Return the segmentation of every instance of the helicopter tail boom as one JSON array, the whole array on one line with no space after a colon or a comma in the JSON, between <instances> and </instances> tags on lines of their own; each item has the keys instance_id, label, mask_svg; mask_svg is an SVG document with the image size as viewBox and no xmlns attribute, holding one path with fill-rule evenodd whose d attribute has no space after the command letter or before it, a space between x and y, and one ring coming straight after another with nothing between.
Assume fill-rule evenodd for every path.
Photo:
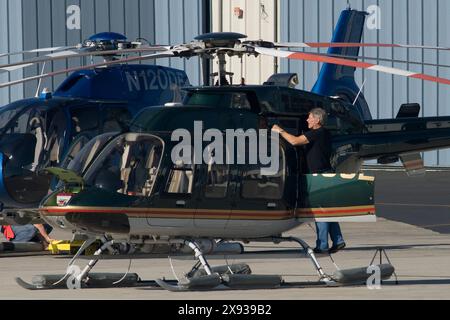
<instances>
[{"instance_id":1,"label":"helicopter tail boom","mask_svg":"<svg viewBox=\"0 0 450 320\"><path fill-rule=\"evenodd\" d=\"M379 164L389 164L401 161L409 175L424 174L424 164L419 152L423 152L450 147L450 117L428 117L426 118L404 118L377 120L365 121L367 132L358 138L358 146L352 146L357 152L357 156L361 161L377 159Z\"/></svg>"}]
</instances>

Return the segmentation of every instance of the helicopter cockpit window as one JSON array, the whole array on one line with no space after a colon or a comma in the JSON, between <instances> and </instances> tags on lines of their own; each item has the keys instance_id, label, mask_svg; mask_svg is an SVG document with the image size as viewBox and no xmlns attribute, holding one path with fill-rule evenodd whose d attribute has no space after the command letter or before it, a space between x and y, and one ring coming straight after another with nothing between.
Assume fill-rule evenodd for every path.
<instances>
[{"instance_id":1,"label":"helicopter cockpit window","mask_svg":"<svg viewBox=\"0 0 450 320\"><path fill-rule=\"evenodd\" d=\"M185 105L198 106L212 106L221 107L225 108L230 107L231 94L226 92L221 93L199 92L189 92L186 97L183 104Z\"/></svg>"},{"instance_id":2,"label":"helicopter cockpit window","mask_svg":"<svg viewBox=\"0 0 450 320\"><path fill-rule=\"evenodd\" d=\"M70 111L73 125L73 137L81 133L88 131L98 130L99 122L98 120L99 116L99 109L94 106L87 107L75 108Z\"/></svg>"},{"instance_id":3,"label":"helicopter cockpit window","mask_svg":"<svg viewBox=\"0 0 450 320\"><path fill-rule=\"evenodd\" d=\"M92 139L85 143L83 147L79 150L78 142L75 142L71 148L65 160L68 160L60 167L66 168L77 173L81 175L86 169L94 158L101 150L105 145L108 142L118 133L116 132L110 132L98 136Z\"/></svg>"},{"instance_id":4,"label":"helicopter cockpit window","mask_svg":"<svg viewBox=\"0 0 450 320\"><path fill-rule=\"evenodd\" d=\"M279 148L279 165L278 172L274 175L266 176L261 174L262 165L248 165L242 173L241 197L245 199L259 199L278 200L282 198L284 192L285 172L285 157L283 149Z\"/></svg>"},{"instance_id":5,"label":"helicopter cockpit window","mask_svg":"<svg viewBox=\"0 0 450 320\"><path fill-rule=\"evenodd\" d=\"M144 134L129 133L121 136L112 141L101 153L97 160L90 166L86 174L86 183L106 190L134 196L150 196L158 173L163 147L162 141L153 136Z\"/></svg>"},{"instance_id":6,"label":"helicopter cockpit window","mask_svg":"<svg viewBox=\"0 0 450 320\"><path fill-rule=\"evenodd\" d=\"M31 107L29 104L18 101L20 102L15 102L1 108L0 109L0 133L25 133L18 131L18 126L19 122L23 124L25 119L30 119L35 113L39 112L41 108L38 106ZM27 127L21 126L22 130L26 130ZM23 120L18 121L20 116Z\"/></svg>"},{"instance_id":7,"label":"helicopter cockpit window","mask_svg":"<svg viewBox=\"0 0 450 320\"><path fill-rule=\"evenodd\" d=\"M29 108L23 112L23 108L21 109L22 113L16 111L18 109L11 109L4 112L0 113L1 120L6 122L5 126L2 130L1 143L3 152L11 152L18 156L17 150L21 150L20 152L21 156L13 161L11 162L21 167L31 171L35 171L41 159L46 141L45 136L45 115L41 108L37 107L38 108ZM19 159L20 161L16 162Z\"/></svg>"},{"instance_id":8,"label":"helicopter cockpit window","mask_svg":"<svg viewBox=\"0 0 450 320\"><path fill-rule=\"evenodd\" d=\"M207 181L205 187L204 193L206 198L213 198L217 199L226 197L229 180L229 166L224 164L209 164L207 171Z\"/></svg>"},{"instance_id":9,"label":"helicopter cockpit window","mask_svg":"<svg viewBox=\"0 0 450 320\"><path fill-rule=\"evenodd\" d=\"M124 130L131 119L131 115L129 111L128 111L126 107L119 107L110 107L104 108L102 112L104 119L102 131L105 132L116 131L120 131Z\"/></svg>"},{"instance_id":10,"label":"helicopter cockpit window","mask_svg":"<svg viewBox=\"0 0 450 320\"><path fill-rule=\"evenodd\" d=\"M14 121L10 121L19 113L14 110L3 112L1 115L0 121L5 123L3 128L2 126L2 131L7 134L20 133L20 134L29 133L29 122L38 112L34 109L29 109L25 112L16 117Z\"/></svg>"},{"instance_id":11,"label":"helicopter cockpit window","mask_svg":"<svg viewBox=\"0 0 450 320\"><path fill-rule=\"evenodd\" d=\"M165 192L171 194L192 194L193 186L193 164L184 164L181 160L174 164L170 171L166 185Z\"/></svg>"}]
</instances>

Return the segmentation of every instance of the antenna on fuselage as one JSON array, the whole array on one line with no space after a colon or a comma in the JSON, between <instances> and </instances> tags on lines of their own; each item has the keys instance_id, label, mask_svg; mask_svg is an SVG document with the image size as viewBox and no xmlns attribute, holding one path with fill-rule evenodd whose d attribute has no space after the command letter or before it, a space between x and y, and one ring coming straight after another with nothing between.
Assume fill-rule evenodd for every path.
<instances>
[{"instance_id":1,"label":"antenna on fuselage","mask_svg":"<svg viewBox=\"0 0 450 320\"><path fill-rule=\"evenodd\" d=\"M366 79L365 79L360 89L359 90L359 91L353 103L353 107L355 105L359 97L362 92L363 89L366 82Z\"/></svg>"}]
</instances>

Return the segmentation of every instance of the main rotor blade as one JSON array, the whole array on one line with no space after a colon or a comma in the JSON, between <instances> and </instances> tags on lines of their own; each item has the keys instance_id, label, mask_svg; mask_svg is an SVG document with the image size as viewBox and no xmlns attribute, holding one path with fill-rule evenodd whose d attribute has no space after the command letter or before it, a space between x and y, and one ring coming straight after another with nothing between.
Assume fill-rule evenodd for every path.
<instances>
[{"instance_id":1,"label":"main rotor blade","mask_svg":"<svg viewBox=\"0 0 450 320\"><path fill-rule=\"evenodd\" d=\"M300 60L318 62L327 63L346 66L386 73L424 80L443 84L450 85L450 80L448 79L422 74L400 69L394 68L373 64L346 59L319 55L311 53L296 52L266 48L258 47L254 47L256 52L265 55L283 58Z\"/></svg>"},{"instance_id":2,"label":"main rotor blade","mask_svg":"<svg viewBox=\"0 0 450 320\"><path fill-rule=\"evenodd\" d=\"M70 68L53 72L48 73L39 75L17 80L12 81L0 84L0 88L6 87L30 81L37 80L43 78L50 77L66 73L84 70L111 65L124 63L129 62L145 60L149 59L168 58L173 57L174 53L170 51L165 52L147 55L122 59L111 61L107 61L100 63L85 66L77 67Z\"/></svg>"},{"instance_id":3,"label":"main rotor blade","mask_svg":"<svg viewBox=\"0 0 450 320\"><path fill-rule=\"evenodd\" d=\"M155 46L144 47L131 49L110 50L106 51L91 51L84 49L78 51L70 50L62 51L23 61L0 65L0 72L8 72L24 68L30 66L34 64L52 61L78 57L91 56L116 55L120 54L133 53L145 52L152 51L165 51L169 50L169 47Z\"/></svg>"},{"instance_id":4,"label":"main rotor blade","mask_svg":"<svg viewBox=\"0 0 450 320\"><path fill-rule=\"evenodd\" d=\"M433 67L437 67L450 68L450 65L443 64L425 63L427 62L412 61L395 59L385 58L376 57L362 56L356 56L358 57L353 56L336 54L316 53L313 53L313 54L323 56L342 58L354 60L356 59L373 60L389 62L395 63L410 64L420 65Z\"/></svg>"},{"instance_id":5,"label":"main rotor blade","mask_svg":"<svg viewBox=\"0 0 450 320\"><path fill-rule=\"evenodd\" d=\"M13 55L17 55L31 53L50 52L55 51L59 51L66 50L75 49L78 47L74 46L64 46L60 47L54 47L35 49L29 50L16 52L0 54L0 58L9 56Z\"/></svg>"},{"instance_id":6,"label":"main rotor blade","mask_svg":"<svg viewBox=\"0 0 450 320\"><path fill-rule=\"evenodd\" d=\"M312 42L288 42L284 43L274 43L275 47L284 48L328 48L335 47L339 48L350 47L371 47L394 48L407 48L437 50L450 50L449 47L430 46L416 45L395 44L375 43L354 43L338 42L334 43Z\"/></svg>"}]
</instances>

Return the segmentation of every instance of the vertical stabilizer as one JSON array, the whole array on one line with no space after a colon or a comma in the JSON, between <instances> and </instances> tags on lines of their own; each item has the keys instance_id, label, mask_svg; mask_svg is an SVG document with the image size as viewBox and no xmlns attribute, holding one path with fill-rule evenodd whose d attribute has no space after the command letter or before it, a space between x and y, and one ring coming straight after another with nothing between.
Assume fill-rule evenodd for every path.
<instances>
[{"instance_id":1,"label":"vertical stabilizer","mask_svg":"<svg viewBox=\"0 0 450 320\"><path fill-rule=\"evenodd\" d=\"M340 96L348 102L353 103L357 96L360 89L356 83L354 77L355 71L355 67L341 66L330 64L324 64L322 68L317 81L312 90L315 93L330 96ZM360 43L361 41L366 17L367 13L363 11L359 11L347 9L342 12L337 24L333 35L332 42L351 42ZM362 92L354 105L359 109L366 120L371 120L371 116L369 108ZM359 55L359 48L339 48L335 47L328 50L328 54L335 54L356 57Z\"/></svg>"}]
</instances>

